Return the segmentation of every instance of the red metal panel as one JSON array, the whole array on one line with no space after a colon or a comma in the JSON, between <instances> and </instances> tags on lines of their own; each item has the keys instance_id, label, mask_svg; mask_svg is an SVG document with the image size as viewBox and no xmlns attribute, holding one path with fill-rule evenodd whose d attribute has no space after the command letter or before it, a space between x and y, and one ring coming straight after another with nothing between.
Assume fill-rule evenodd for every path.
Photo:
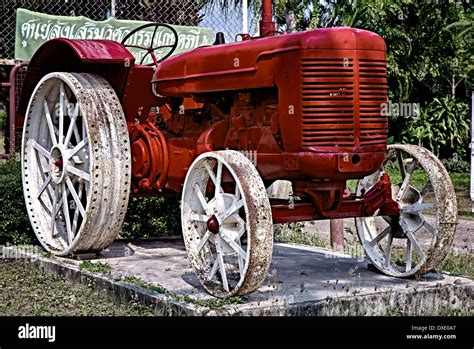
<instances>
[{"instance_id":1,"label":"red metal panel","mask_svg":"<svg viewBox=\"0 0 474 349\"><path fill-rule=\"evenodd\" d=\"M130 52L120 44L114 41L106 40L75 40L63 38L58 38L46 42L37 50L30 61L21 96L18 113L22 116L25 112L29 98L34 88L40 79L45 75L54 71L79 72L85 72L98 74L104 76L114 88L120 98L122 97L129 70L134 64L134 58Z\"/></svg>"},{"instance_id":2,"label":"red metal panel","mask_svg":"<svg viewBox=\"0 0 474 349\"><path fill-rule=\"evenodd\" d=\"M271 61L276 55L291 51L304 50L308 49L371 50L385 51L385 44L382 38L376 34L364 30L342 27L336 28L327 28L259 39L214 46L203 47L171 57L162 63L156 73L154 79L157 91L162 95L173 96L185 96L193 93L254 88L273 85L274 77L281 72L278 66L272 66Z\"/></svg>"},{"instance_id":3,"label":"red metal panel","mask_svg":"<svg viewBox=\"0 0 474 349\"><path fill-rule=\"evenodd\" d=\"M57 38L49 41L40 47L33 57L30 63L44 64L44 61L48 56L44 54L44 51L56 51L51 53L55 55L62 52L65 46L69 47L74 51L76 55L81 61L95 63L123 63L128 62L130 65L134 63L134 58L132 54L118 42L107 40L86 40L61 38Z\"/></svg>"}]
</instances>

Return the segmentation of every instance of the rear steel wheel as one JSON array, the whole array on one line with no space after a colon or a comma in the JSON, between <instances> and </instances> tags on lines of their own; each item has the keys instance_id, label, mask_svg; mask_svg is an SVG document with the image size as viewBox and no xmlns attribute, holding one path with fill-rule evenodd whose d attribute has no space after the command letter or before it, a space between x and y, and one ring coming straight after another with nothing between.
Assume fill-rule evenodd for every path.
<instances>
[{"instance_id":1,"label":"rear steel wheel","mask_svg":"<svg viewBox=\"0 0 474 349\"><path fill-rule=\"evenodd\" d=\"M256 290L266 277L271 262L273 242L273 229L270 203L263 183L253 163L239 152L227 150L202 154L194 161L187 174L182 195L182 229L189 260L196 274L206 290L214 296L223 297L239 294L245 294Z\"/></svg>"},{"instance_id":2,"label":"rear steel wheel","mask_svg":"<svg viewBox=\"0 0 474 349\"><path fill-rule=\"evenodd\" d=\"M388 171L391 177L392 185L392 198L398 202L401 212L399 217L386 217L378 216L355 219L358 234L368 259L382 272L388 275L398 277L406 277L422 274L431 270L441 263L451 248L456 227L457 213L457 206L455 193L450 177L442 164L431 152L424 148L412 145L390 145L382 168L373 174L359 181L357 188L358 195L368 191L379 179L382 171Z\"/></svg>"},{"instance_id":3,"label":"rear steel wheel","mask_svg":"<svg viewBox=\"0 0 474 349\"><path fill-rule=\"evenodd\" d=\"M114 240L120 229L126 210L129 196L130 164L128 132L124 115L117 97L112 87L101 77L89 74L67 73L50 73L39 82L30 100L24 124L21 155L23 188L27 210L35 233L42 245L49 251L58 255L67 255L79 251L98 251L104 249Z\"/></svg>"}]
</instances>

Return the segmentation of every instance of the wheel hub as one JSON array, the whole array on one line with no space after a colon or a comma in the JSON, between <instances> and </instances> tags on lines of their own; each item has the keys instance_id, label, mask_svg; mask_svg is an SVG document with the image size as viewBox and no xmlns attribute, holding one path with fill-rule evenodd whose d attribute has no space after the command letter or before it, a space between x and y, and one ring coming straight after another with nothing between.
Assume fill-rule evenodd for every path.
<instances>
[{"instance_id":1,"label":"wheel hub","mask_svg":"<svg viewBox=\"0 0 474 349\"><path fill-rule=\"evenodd\" d=\"M51 170L52 178L53 182L57 184L62 183L66 176L66 164L65 157L61 148L57 146L52 148L50 153L51 157Z\"/></svg>"},{"instance_id":2,"label":"wheel hub","mask_svg":"<svg viewBox=\"0 0 474 349\"><path fill-rule=\"evenodd\" d=\"M208 219L207 224L207 228L211 233L215 234L219 233L220 226L216 216L214 215L213 215Z\"/></svg>"},{"instance_id":3,"label":"wheel hub","mask_svg":"<svg viewBox=\"0 0 474 349\"><path fill-rule=\"evenodd\" d=\"M407 230L411 232L416 230L424 224L424 220L419 213L401 213L399 217L399 221L395 224L392 225L392 233L395 238L406 238L406 232ZM405 190L405 192L398 202L399 206L401 210L405 207L412 205L416 203L421 203L422 199L421 193L414 187L410 185L408 185ZM396 198L400 190L401 183L392 187L393 198Z\"/></svg>"}]
</instances>

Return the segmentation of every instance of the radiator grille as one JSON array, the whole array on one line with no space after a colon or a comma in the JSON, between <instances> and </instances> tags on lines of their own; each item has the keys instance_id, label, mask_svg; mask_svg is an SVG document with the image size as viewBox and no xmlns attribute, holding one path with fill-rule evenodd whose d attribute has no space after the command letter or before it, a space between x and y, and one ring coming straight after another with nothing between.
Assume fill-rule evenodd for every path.
<instances>
[{"instance_id":1,"label":"radiator grille","mask_svg":"<svg viewBox=\"0 0 474 349\"><path fill-rule=\"evenodd\" d=\"M360 144L363 146L368 145L385 144L387 135L387 117L382 115L380 106L387 101L387 90L386 63L382 60L375 60L359 59L359 96L360 136Z\"/></svg>"},{"instance_id":2,"label":"radiator grille","mask_svg":"<svg viewBox=\"0 0 474 349\"><path fill-rule=\"evenodd\" d=\"M361 146L385 144L386 140L387 119L380 114L381 109L380 105L386 101L387 86L385 62L374 60L360 60L359 65L359 108L356 107L356 98L354 77L357 71L354 66L358 62L351 59L336 58L332 59L303 58L301 63L302 83L302 132L303 146L313 146L332 147L337 146L354 147L358 137ZM359 120L360 131L356 134L356 124Z\"/></svg>"}]
</instances>

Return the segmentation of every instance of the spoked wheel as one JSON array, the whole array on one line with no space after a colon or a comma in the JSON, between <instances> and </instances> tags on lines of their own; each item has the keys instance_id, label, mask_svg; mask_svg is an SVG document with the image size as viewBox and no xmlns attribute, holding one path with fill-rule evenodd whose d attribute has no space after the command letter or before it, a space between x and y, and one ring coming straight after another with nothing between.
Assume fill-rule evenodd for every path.
<instances>
[{"instance_id":1,"label":"spoked wheel","mask_svg":"<svg viewBox=\"0 0 474 349\"><path fill-rule=\"evenodd\" d=\"M270 204L263 182L252 162L239 152L227 150L202 154L194 161L187 174L182 195L182 230L189 259L196 274L207 291L216 297L224 297L238 294L242 295L253 291L264 281L271 262L273 242L273 228Z\"/></svg>"},{"instance_id":2,"label":"spoked wheel","mask_svg":"<svg viewBox=\"0 0 474 349\"><path fill-rule=\"evenodd\" d=\"M382 169L359 181L357 188L358 195L368 191L379 179L382 171L388 172L392 182L392 198L398 202L401 212L399 217L391 217L381 216L355 219L357 232L366 254L370 261L383 273L397 277L406 277L422 274L431 270L439 264L450 250L456 228L457 212L457 205L454 189L449 175L439 160L431 152L424 148L411 145L390 145Z\"/></svg>"},{"instance_id":3,"label":"spoked wheel","mask_svg":"<svg viewBox=\"0 0 474 349\"><path fill-rule=\"evenodd\" d=\"M128 205L130 173L129 138L125 118L118 99L112 87L101 77L89 74L65 73L52 73L45 76L37 85L30 100L25 120L22 143L22 176L25 201L30 220L36 235L43 246L49 251L58 255L65 255L80 251L99 251L111 244L119 231Z\"/></svg>"}]
</instances>

